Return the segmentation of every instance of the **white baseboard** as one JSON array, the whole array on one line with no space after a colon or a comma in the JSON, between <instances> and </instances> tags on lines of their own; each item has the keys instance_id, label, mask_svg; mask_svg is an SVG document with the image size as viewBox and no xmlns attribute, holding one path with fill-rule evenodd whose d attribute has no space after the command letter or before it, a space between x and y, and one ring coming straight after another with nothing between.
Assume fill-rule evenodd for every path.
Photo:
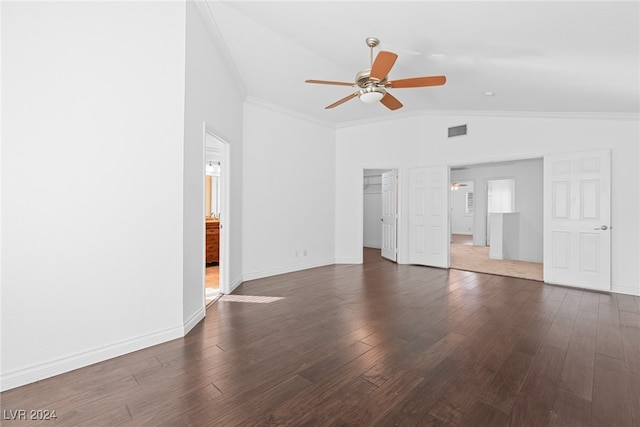
<instances>
[{"instance_id":1,"label":"white baseboard","mask_svg":"<svg viewBox=\"0 0 640 427\"><path fill-rule=\"evenodd\" d=\"M206 313L204 306L198 310L194 313L184 322L183 327L183 336L185 336L189 333L191 329L197 325L201 320L205 318Z\"/></svg>"},{"instance_id":2,"label":"white baseboard","mask_svg":"<svg viewBox=\"0 0 640 427\"><path fill-rule=\"evenodd\" d=\"M637 287L625 286L627 285L612 284L610 290L608 289L590 288L590 287L560 283L545 281L544 283L548 284L564 286L580 289L589 290L599 292L609 292L629 295L640 296L640 289Z\"/></svg>"},{"instance_id":3,"label":"white baseboard","mask_svg":"<svg viewBox=\"0 0 640 427\"><path fill-rule=\"evenodd\" d=\"M336 258L335 260L335 264L361 264L363 263L363 259L362 257L358 258L354 257L352 258Z\"/></svg>"},{"instance_id":4,"label":"white baseboard","mask_svg":"<svg viewBox=\"0 0 640 427\"><path fill-rule=\"evenodd\" d=\"M612 292L623 294L638 296L640 296L640 288L636 286L636 287L621 285L612 284Z\"/></svg>"},{"instance_id":5,"label":"white baseboard","mask_svg":"<svg viewBox=\"0 0 640 427\"><path fill-rule=\"evenodd\" d=\"M243 280L245 281L263 278L272 276L282 274L324 266L331 265L335 263L335 259L328 259L324 260L315 261L301 264L290 265L272 269L250 272L243 274Z\"/></svg>"},{"instance_id":6,"label":"white baseboard","mask_svg":"<svg viewBox=\"0 0 640 427\"><path fill-rule=\"evenodd\" d=\"M229 293L232 293L243 281L243 277L242 275L236 278L232 281L231 282L229 286Z\"/></svg>"},{"instance_id":7,"label":"white baseboard","mask_svg":"<svg viewBox=\"0 0 640 427\"><path fill-rule=\"evenodd\" d=\"M184 331L184 327L175 327L162 331L158 331L97 348L59 359L49 361L18 370L4 373L0 377L0 391L4 391L87 366L116 357L182 337Z\"/></svg>"}]
</instances>

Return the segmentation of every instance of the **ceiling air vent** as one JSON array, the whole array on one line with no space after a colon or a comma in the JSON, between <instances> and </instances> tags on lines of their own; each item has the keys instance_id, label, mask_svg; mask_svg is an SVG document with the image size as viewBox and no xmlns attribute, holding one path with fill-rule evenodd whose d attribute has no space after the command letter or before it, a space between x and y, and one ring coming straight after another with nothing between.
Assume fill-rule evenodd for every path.
<instances>
[{"instance_id":1,"label":"ceiling air vent","mask_svg":"<svg viewBox=\"0 0 640 427\"><path fill-rule=\"evenodd\" d=\"M456 126L448 128L448 136L449 138L459 136L466 135L467 133L467 126L466 124L464 125Z\"/></svg>"}]
</instances>

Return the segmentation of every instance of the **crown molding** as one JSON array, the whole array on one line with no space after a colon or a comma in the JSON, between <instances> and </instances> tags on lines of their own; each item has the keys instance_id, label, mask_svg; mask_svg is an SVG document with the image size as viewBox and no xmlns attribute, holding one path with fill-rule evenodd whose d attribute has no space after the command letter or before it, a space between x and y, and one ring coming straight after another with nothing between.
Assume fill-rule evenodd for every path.
<instances>
[{"instance_id":1,"label":"crown molding","mask_svg":"<svg viewBox=\"0 0 640 427\"><path fill-rule=\"evenodd\" d=\"M299 118L316 124L335 129L354 127L389 121L395 121L407 118L435 116L491 117L496 118L551 119L598 120L640 121L640 114L636 113L585 112L546 112L524 111L490 111L468 110L419 110L408 112L397 112L391 115L375 116L364 119L334 123L318 119L310 115L258 98L248 95L245 100L246 102Z\"/></svg>"},{"instance_id":2,"label":"crown molding","mask_svg":"<svg viewBox=\"0 0 640 427\"><path fill-rule=\"evenodd\" d=\"M265 108L284 114L298 118L315 124L333 129L335 129L336 125L330 122L321 120L309 115L283 106L278 104L272 103L263 99L254 97L249 95L245 98L245 102L251 104Z\"/></svg>"},{"instance_id":3,"label":"crown molding","mask_svg":"<svg viewBox=\"0 0 640 427\"><path fill-rule=\"evenodd\" d=\"M640 120L640 113L634 113L598 112L555 112L533 111L491 111L469 110L423 110L422 113L428 115L460 115L469 116L492 117L506 117L529 118L575 119L582 120L582 119L595 120L613 120L636 121Z\"/></svg>"},{"instance_id":4,"label":"crown molding","mask_svg":"<svg viewBox=\"0 0 640 427\"><path fill-rule=\"evenodd\" d=\"M417 111L399 113L391 116L378 116L360 120L340 122L336 124L336 128L345 128L401 119L406 118L432 116L455 116L478 117L513 118L536 119L542 118L551 119L599 120L640 121L640 114L636 113L583 112L547 112L525 111L489 111L467 110L415 110Z\"/></svg>"}]
</instances>

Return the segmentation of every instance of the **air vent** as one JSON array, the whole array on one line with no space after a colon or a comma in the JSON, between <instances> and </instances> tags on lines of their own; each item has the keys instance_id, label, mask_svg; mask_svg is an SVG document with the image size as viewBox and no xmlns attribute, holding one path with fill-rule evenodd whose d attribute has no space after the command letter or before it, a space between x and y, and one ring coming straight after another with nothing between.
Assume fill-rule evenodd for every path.
<instances>
[{"instance_id":1,"label":"air vent","mask_svg":"<svg viewBox=\"0 0 640 427\"><path fill-rule=\"evenodd\" d=\"M467 133L467 124L448 128L448 136L449 138L459 136L466 135Z\"/></svg>"}]
</instances>

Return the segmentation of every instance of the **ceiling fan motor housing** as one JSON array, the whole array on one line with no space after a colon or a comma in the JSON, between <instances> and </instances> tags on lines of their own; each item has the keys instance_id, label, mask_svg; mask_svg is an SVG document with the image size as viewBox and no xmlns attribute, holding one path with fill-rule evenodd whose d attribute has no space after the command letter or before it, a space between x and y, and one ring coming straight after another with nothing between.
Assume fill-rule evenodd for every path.
<instances>
[{"instance_id":1,"label":"ceiling fan motor housing","mask_svg":"<svg viewBox=\"0 0 640 427\"><path fill-rule=\"evenodd\" d=\"M371 69L369 68L364 70L363 70L356 74L355 81L358 87L365 88L368 86L375 85L379 85L384 86L387 82L387 78L380 81L377 81L370 78L370 73Z\"/></svg>"}]
</instances>

